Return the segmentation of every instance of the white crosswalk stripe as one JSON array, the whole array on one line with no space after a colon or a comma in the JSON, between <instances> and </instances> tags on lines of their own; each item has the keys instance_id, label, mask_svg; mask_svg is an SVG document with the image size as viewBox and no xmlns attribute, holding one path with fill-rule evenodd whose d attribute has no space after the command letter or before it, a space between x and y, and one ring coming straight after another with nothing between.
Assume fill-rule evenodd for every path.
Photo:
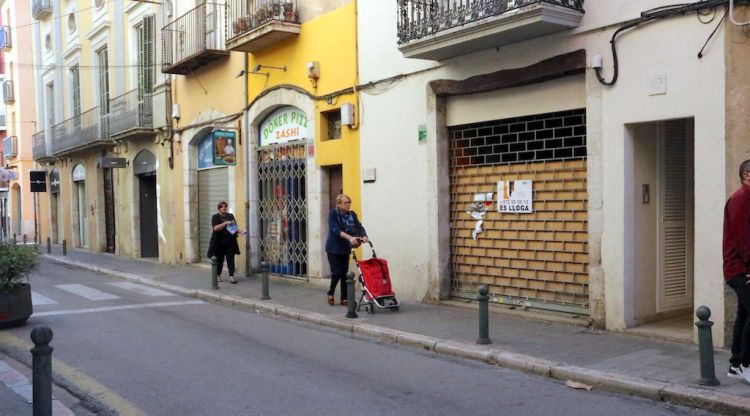
<instances>
[{"instance_id":1,"label":"white crosswalk stripe","mask_svg":"<svg viewBox=\"0 0 750 416\"><path fill-rule=\"evenodd\" d=\"M162 290L144 285L135 283L127 282L117 282L108 284L123 289L128 290L144 295L153 297L166 296L176 296L175 294Z\"/></svg>"},{"instance_id":2,"label":"white crosswalk stripe","mask_svg":"<svg viewBox=\"0 0 750 416\"><path fill-rule=\"evenodd\" d=\"M118 296L114 295L86 286L81 284L66 284L62 285L55 285L56 288L66 291L75 295L80 296L93 301L109 300L118 299L122 299Z\"/></svg>"},{"instance_id":3,"label":"white crosswalk stripe","mask_svg":"<svg viewBox=\"0 0 750 416\"><path fill-rule=\"evenodd\" d=\"M31 292L32 296L32 304L33 306L42 305L48 305L57 304L57 302L53 300L34 291Z\"/></svg>"}]
</instances>

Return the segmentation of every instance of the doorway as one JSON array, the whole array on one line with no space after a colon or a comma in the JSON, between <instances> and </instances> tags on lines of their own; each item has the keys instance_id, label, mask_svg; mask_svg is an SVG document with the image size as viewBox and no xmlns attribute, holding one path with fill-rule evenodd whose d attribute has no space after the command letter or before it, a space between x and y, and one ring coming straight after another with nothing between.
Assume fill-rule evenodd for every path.
<instances>
[{"instance_id":1,"label":"doorway","mask_svg":"<svg viewBox=\"0 0 750 416\"><path fill-rule=\"evenodd\" d=\"M342 165L334 165L325 167L325 171L328 177L329 205L329 210L333 210L336 206L336 197L343 193Z\"/></svg>"},{"instance_id":2,"label":"doorway","mask_svg":"<svg viewBox=\"0 0 750 416\"><path fill-rule=\"evenodd\" d=\"M75 202L77 209L77 219L78 225L77 230L79 245L81 247L88 248L89 244L88 239L88 220L86 198L86 183L83 179L74 183L75 191Z\"/></svg>"},{"instance_id":3,"label":"doorway","mask_svg":"<svg viewBox=\"0 0 750 416\"><path fill-rule=\"evenodd\" d=\"M156 182L156 173L142 174L138 176L139 190L140 238L141 236L141 258L159 257L158 240L157 195Z\"/></svg>"},{"instance_id":4,"label":"doorway","mask_svg":"<svg viewBox=\"0 0 750 416\"><path fill-rule=\"evenodd\" d=\"M628 127L632 138L632 164L629 168L632 179L632 225L626 219L626 228L632 229L632 270L633 288L631 300L632 313L629 326L639 326L641 331L651 329L656 333L676 339L691 339L692 333L693 283L694 197L694 131L692 119L679 119L640 124Z\"/></svg>"},{"instance_id":5,"label":"doorway","mask_svg":"<svg viewBox=\"0 0 750 416\"><path fill-rule=\"evenodd\" d=\"M113 170L110 168L103 170L104 199L106 242L106 251L109 253L115 253L116 235L115 216L114 191Z\"/></svg>"}]
</instances>

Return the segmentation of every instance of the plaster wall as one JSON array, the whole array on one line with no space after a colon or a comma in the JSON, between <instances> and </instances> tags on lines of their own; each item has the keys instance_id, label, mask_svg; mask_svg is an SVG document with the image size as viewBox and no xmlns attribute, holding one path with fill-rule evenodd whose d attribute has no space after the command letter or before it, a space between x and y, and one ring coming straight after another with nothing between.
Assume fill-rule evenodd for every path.
<instances>
[{"instance_id":1,"label":"plaster wall","mask_svg":"<svg viewBox=\"0 0 750 416\"><path fill-rule=\"evenodd\" d=\"M725 74L724 25L711 40L700 61L688 44L699 50L715 26L701 24L694 14L656 22L625 33L617 42L620 65L619 81L612 87L600 86L590 71L586 76L586 97L588 118L589 174L589 210L601 213L601 219L593 215L589 224L592 286L597 298L591 300L597 318L610 329L623 329L631 323L633 304L626 301L634 297L633 236L625 232L633 227L633 215L625 209L636 187L626 161L626 124L690 117L695 117L696 189L706 190L695 200L696 234L703 236L695 245L696 304L705 302L715 310L723 309L723 287L714 277L721 266L721 210L724 199ZM431 97L426 84L435 79L459 80L504 69L524 67L550 57L580 49L604 56L604 77L611 79L612 68L609 41L617 23L638 17L641 11L672 3L665 1L642 1L622 2L614 0L588 5L580 26L574 30L437 62L404 59L398 51L395 34L397 9L395 2L359 2L360 77L363 84L403 74L408 76L362 91L361 153L363 166L378 168L378 182L363 185L363 214L371 225L378 224L383 257L390 260L394 275L409 277L394 280L397 292L419 299L439 299L440 282L448 278L443 260L448 253L444 244L434 244L433 228L444 227L446 217L439 215L440 201L446 198L447 171L441 167L446 145L438 140L442 133L434 128L446 116L441 97ZM651 78L665 73L667 80L667 94L651 95ZM428 125L426 145L417 144L418 126ZM406 175L411 179L408 187L399 179ZM392 200L399 200L401 209L393 207Z\"/></svg>"}]
</instances>

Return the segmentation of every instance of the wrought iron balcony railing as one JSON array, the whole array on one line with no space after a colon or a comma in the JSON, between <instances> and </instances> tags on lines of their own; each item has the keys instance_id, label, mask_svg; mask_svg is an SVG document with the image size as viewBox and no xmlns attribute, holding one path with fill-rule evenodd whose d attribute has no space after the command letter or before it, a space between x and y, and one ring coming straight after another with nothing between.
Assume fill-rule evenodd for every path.
<instances>
[{"instance_id":1,"label":"wrought iron balcony railing","mask_svg":"<svg viewBox=\"0 0 750 416\"><path fill-rule=\"evenodd\" d=\"M46 135L46 131L42 131L37 133L32 136L32 145L33 159L37 161L47 158L51 156L47 150Z\"/></svg>"},{"instance_id":2,"label":"wrought iron balcony railing","mask_svg":"<svg viewBox=\"0 0 750 416\"><path fill-rule=\"evenodd\" d=\"M226 15L226 29L227 49L254 52L273 43L299 33L299 20L297 0L227 0ZM254 35L257 29L267 24L272 24L275 26Z\"/></svg>"},{"instance_id":3,"label":"wrought iron balcony railing","mask_svg":"<svg viewBox=\"0 0 750 416\"><path fill-rule=\"evenodd\" d=\"M398 0L398 20L397 24L398 38L398 44L402 45L428 37L438 36L443 32L471 24L480 25L485 21L492 21L494 17L500 17L504 15L521 14L530 6L543 6L583 13L584 0Z\"/></svg>"},{"instance_id":4,"label":"wrought iron balcony railing","mask_svg":"<svg viewBox=\"0 0 750 416\"><path fill-rule=\"evenodd\" d=\"M185 74L199 67L230 55L226 49L223 24L223 11L218 3L203 3L165 26L162 30L163 53L162 66L163 73Z\"/></svg>"},{"instance_id":5,"label":"wrought iron balcony railing","mask_svg":"<svg viewBox=\"0 0 750 416\"><path fill-rule=\"evenodd\" d=\"M110 144L111 142L109 135L109 115L101 113L100 107L95 107L85 112L68 119L51 127L48 132L51 143L51 150L54 155L58 155L100 144Z\"/></svg>"},{"instance_id":6,"label":"wrought iron balcony railing","mask_svg":"<svg viewBox=\"0 0 750 416\"><path fill-rule=\"evenodd\" d=\"M32 7L32 15L34 19L38 20L43 19L51 15L53 10L52 0L33 0Z\"/></svg>"},{"instance_id":7,"label":"wrought iron balcony railing","mask_svg":"<svg viewBox=\"0 0 750 416\"><path fill-rule=\"evenodd\" d=\"M144 93L141 89L136 89L110 100L110 129L111 137L115 139L120 139L127 138L134 135L148 134L153 133L153 101L152 94L148 93Z\"/></svg>"}]
</instances>

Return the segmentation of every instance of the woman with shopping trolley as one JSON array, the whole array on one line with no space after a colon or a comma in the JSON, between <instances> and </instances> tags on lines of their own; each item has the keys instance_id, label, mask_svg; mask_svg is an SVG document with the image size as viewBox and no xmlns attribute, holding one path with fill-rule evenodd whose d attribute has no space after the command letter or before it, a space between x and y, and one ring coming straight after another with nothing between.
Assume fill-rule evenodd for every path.
<instances>
[{"instance_id":1,"label":"woman with shopping trolley","mask_svg":"<svg viewBox=\"0 0 750 416\"><path fill-rule=\"evenodd\" d=\"M351 249L369 241L365 230L359 221L355 212L351 211L351 198L343 193L336 197L336 208L329 213L329 230L326 242L326 250L331 272L331 282L327 297L328 305L335 305L334 295L336 287L340 280L340 305L348 305L346 275L348 271Z\"/></svg>"}]
</instances>

